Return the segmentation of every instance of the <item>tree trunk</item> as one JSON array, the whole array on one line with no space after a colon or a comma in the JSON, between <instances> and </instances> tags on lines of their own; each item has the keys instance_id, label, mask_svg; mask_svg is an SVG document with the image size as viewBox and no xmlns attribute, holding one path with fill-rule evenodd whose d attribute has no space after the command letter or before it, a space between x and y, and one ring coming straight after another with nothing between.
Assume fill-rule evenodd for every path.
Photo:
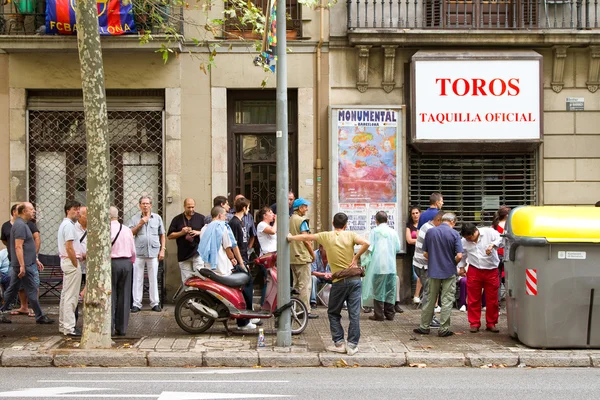
<instances>
[{"instance_id":1,"label":"tree trunk","mask_svg":"<svg viewBox=\"0 0 600 400\"><path fill-rule=\"evenodd\" d=\"M88 209L87 286L84 302L84 321L81 347L89 349L94 348L111 348L111 283L109 210L110 194L108 124L102 53L98 24L97 0L76 0L76 13L78 45L83 94L86 131L87 153L87 205Z\"/></svg>"}]
</instances>

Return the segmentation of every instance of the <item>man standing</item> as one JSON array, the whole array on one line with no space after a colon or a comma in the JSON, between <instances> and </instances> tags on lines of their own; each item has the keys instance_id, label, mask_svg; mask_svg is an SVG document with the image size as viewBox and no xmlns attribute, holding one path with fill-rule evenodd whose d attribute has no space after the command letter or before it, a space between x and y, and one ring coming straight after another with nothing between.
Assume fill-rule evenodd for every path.
<instances>
[{"instance_id":1,"label":"man standing","mask_svg":"<svg viewBox=\"0 0 600 400\"><path fill-rule=\"evenodd\" d=\"M216 196L213 200L213 207L220 207L226 210L226 218L227 223L231 218L233 216L230 213L231 206L229 205L227 197L223 196ZM210 214L205 216L205 225L207 225L211 223L213 219Z\"/></svg>"},{"instance_id":2,"label":"man standing","mask_svg":"<svg viewBox=\"0 0 600 400\"><path fill-rule=\"evenodd\" d=\"M243 197L237 199L234 204L235 213L229 222L229 225L238 247L242 260L246 266L248 262L248 246L249 242L248 235L248 230L243 217L248 214L249 208L249 201ZM243 288L243 293L247 310L252 310L253 298L253 279L251 274L249 274L250 279ZM261 320L252 321L245 319L237 319L237 324L238 328L244 327L250 322L255 324ZM246 269L242 269L239 264L234 267L238 272L246 272Z\"/></svg>"},{"instance_id":3,"label":"man standing","mask_svg":"<svg viewBox=\"0 0 600 400\"><path fill-rule=\"evenodd\" d=\"M429 298L429 285L428 262L424 255L423 247L427 232L432 228L439 226L442 222L443 211L438 211L434 218L430 221L426 223L419 229L415 246L415 252L413 258L413 264L415 272L421 282L423 290L423 294L421 304L426 304ZM440 322L433 316L430 327L436 328L440 328ZM436 294L436 300L437 298L437 292Z\"/></svg>"},{"instance_id":4,"label":"man standing","mask_svg":"<svg viewBox=\"0 0 600 400\"><path fill-rule=\"evenodd\" d=\"M331 283L332 276L327 257L326 251L321 244L315 252L315 259L311 265L311 277L312 281L311 290L311 296L310 300L311 308L317 308L317 295L318 285L321 283Z\"/></svg>"},{"instance_id":5,"label":"man standing","mask_svg":"<svg viewBox=\"0 0 600 400\"><path fill-rule=\"evenodd\" d=\"M424 255L428 262L429 281L430 293L439 293L441 286L441 312L440 319L441 325L438 333L439 337L448 337L455 334L450 329L450 316L456 290L456 265L462 258L463 249L460 236L453 228L456 222L456 216L451 213L445 213L442 218L442 225L432 228L428 231L423 244ZM430 296L422 311L420 327L413 330L417 334L430 334L430 323L432 319L436 300L434 296Z\"/></svg>"},{"instance_id":6,"label":"man standing","mask_svg":"<svg viewBox=\"0 0 600 400\"><path fill-rule=\"evenodd\" d=\"M3 224L1 228L1 235L0 239L7 248L8 252L8 260L11 261L11 256L9 243L12 225L17 216L17 208L19 204L18 202L11 207L11 219ZM43 264L37 259L37 255L41 246L41 239L39 230L34 222L35 216L35 208L33 209L34 215L32 219L26 222L29 228L32 233L36 251L36 260L38 266L38 270L35 274L36 285L39 286L39 271L43 269ZM24 288L23 287L19 290L18 295L20 304L20 308L16 310L11 310L10 315L27 315L31 317L35 317L35 314L29 311L28 299Z\"/></svg>"},{"instance_id":7,"label":"man standing","mask_svg":"<svg viewBox=\"0 0 600 400\"><path fill-rule=\"evenodd\" d=\"M82 259L80 243L80 238L77 234L75 228L75 223L78 219L81 205L78 201L68 200L64 206L65 216L59 228L57 237L58 241L58 248L61 261L61 269L63 273L63 282L60 299L59 314L59 331L65 335L70 336L80 336L81 332L76 329L76 316L75 314L78 303L78 298L81 287L82 272L78 261Z\"/></svg>"},{"instance_id":8,"label":"man standing","mask_svg":"<svg viewBox=\"0 0 600 400\"><path fill-rule=\"evenodd\" d=\"M132 283L133 264L136 258L135 243L131 230L118 221L119 213L116 207L110 206L111 254L111 284L112 288L111 299L111 323L112 327L111 332L118 336L125 336L130 314L130 307Z\"/></svg>"},{"instance_id":9,"label":"man standing","mask_svg":"<svg viewBox=\"0 0 600 400\"><path fill-rule=\"evenodd\" d=\"M139 207L141 211L132 217L130 221L129 226L135 238L136 250L136 259L133 268L133 285L132 289L133 301L131 312L135 313L141 310L142 304L144 273L145 268L147 268L150 304L152 311L161 312L158 287L158 263L164 259L165 248L165 231L162 219L159 215L151 212L152 206L152 199L148 196L142 196L139 200Z\"/></svg>"},{"instance_id":10,"label":"man standing","mask_svg":"<svg viewBox=\"0 0 600 400\"><path fill-rule=\"evenodd\" d=\"M465 272L465 266L468 265L467 278L467 304L468 318L470 325L470 332L474 333L478 332L481 325L482 289L485 290L486 304L486 330L496 333L500 332L496 326L498 322L498 304L499 276L498 270L499 260L497 249L501 243L501 237L498 231L489 227L483 227L477 228L473 223L467 223L462 226L461 233L463 237L462 242L465 256L459 264L459 271L462 276Z\"/></svg>"},{"instance_id":11,"label":"man standing","mask_svg":"<svg viewBox=\"0 0 600 400\"><path fill-rule=\"evenodd\" d=\"M311 284L311 269L310 265L315 259L314 252L311 244L308 240L301 242L292 242L290 245L290 265L294 283L294 287L299 293L299 299L307 306L308 312L308 317L312 319L318 318L318 314L312 314L310 306ZM294 213L290 216L289 228L291 236L310 233L309 222L307 215L309 202L302 198L298 198L293 203Z\"/></svg>"},{"instance_id":12,"label":"man standing","mask_svg":"<svg viewBox=\"0 0 600 400\"><path fill-rule=\"evenodd\" d=\"M440 209L441 210L444 203L442 194L438 192L433 192L430 196L430 201L429 199L430 206L428 209L421 213L420 217L418 222L417 229L419 229L426 223L433 219Z\"/></svg>"},{"instance_id":13,"label":"man standing","mask_svg":"<svg viewBox=\"0 0 600 400\"><path fill-rule=\"evenodd\" d=\"M247 232L248 238L248 252L247 256L249 260L249 258L254 246L257 234L257 232L253 216L250 207L250 202L248 199L248 212L242 217L242 221L243 221ZM239 199L246 199L242 194L238 194L235 198L236 202ZM246 255L242 255L246 260ZM234 214L237 211L233 210ZM235 206L235 201L234 205Z\"/></svg>"},{"instance_id":14,"label":"man standing","mask_svg":"<svg viewBox=\"0 0 600 400\"><path fill-rule=\"evenodd\" d=\"M197 251L200 240L200 233L205 223L205 217L201 214L195 212L195 201L191 198L184 199L184 212L174 217L170 225L167 236L169 240L176 240L177 248L177 255L181 276L182 283L185 287L185 282L191 277L203 266L203 262Z\"/></svg>"},{"instance_id":15,"label":"man standing","mask_svg":"<svg viewBox=\"0 0 600 400\"><path fill-rule=\"evenodd\" d=\"M293 205L293 204L295 200L295 195L293 191L289 191L288 196L289 215L291 216L292 215L294 210ZM277 203L273 203L270 207L274 214L277 214Z\"/></svg>"},{"instance_id":16,"label":"man standing","mask_svg":"<svg viewBox=\"0 0 600 400\"><path fill-rule=\"evenodd\" d=\"M87 253L87 206L80 206L80 215L78 220L75 224L76 237L79 242L79 246L81 251L81 258L80 263L82 275L82 284L85 286L79 295L79 298L82 299L85 293L86 286L86 267L87 263L86 259Z\"/></svg>"},{"instance_id":17,"label":"man standing","mask_svg":"<svg viewBox=\"0 0 600 400\"><path fill-rule=\"evenodd\" d=\"M7 309L16 299L19 287L23 286L24 290L35 313L36 323L43 324L50 324L55 321L48 318L42 311L38 299L38 267L35 244L32 233L26 223L34 218L34 209L31 203L27 202L20 204L17 208L17 217L13 222L10 234L9 246L10 252L13 256L11 259L11 267L9 271L11 279L8 287L4 295L4 303L0 309L0 313L4 313ZM0 322L5 323L12 323L2 314L0 314Z\"/></svg>"},{"instance_id":18,"label":"man standing","mask_svg":"<svg viewBox=\"0 0 600 400\"><path fill-rule=\"evenodd\" d=\"M333 231L310 234L303 234L287 237L288 241L316 241L324 247L328 255L331 270L333 274L344 272L351 276L343 278L334 278L330 294L328 308L328 316L332 338L334 345L327 347L327 350L338 353L346 353L351 356L357 353L360 336L360 323L361 283L360 272L352 275L352 269L356 268L361 255L368 249L369 243L354 232L346 230L348 218L345 213L337 213L333 219ZM341 311L345 301L346 302L350 321L348 330L347 345L344 340L344 330L341 324ZM354 254L354 245L361 245L358 253Z\"/></svg>"},{"instance_id":19,"label":"man standing","mask_svg":"<svg viewBox=\"0 0 600 400\"><path fill-rule=\"evenodd\" d=\"M371 256L371 260L366 270L366 275L363 281L363 289L362 293L363 301L373 300L373 305L374 315L368 318L375 321L393 320L395 315L395 311L394 307L396 299L396 255L400 250L400 240L397 232L388 226L388 215L383 211L378 211L375 216L377 227L371 230L369 238Z\"/></svg>"}]
</instances>

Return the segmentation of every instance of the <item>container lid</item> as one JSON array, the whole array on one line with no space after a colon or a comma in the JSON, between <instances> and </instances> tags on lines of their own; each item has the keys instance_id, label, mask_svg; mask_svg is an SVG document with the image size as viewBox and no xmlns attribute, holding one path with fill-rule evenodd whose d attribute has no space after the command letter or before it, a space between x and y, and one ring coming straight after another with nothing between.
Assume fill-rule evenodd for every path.
<instances>
[{"instance_id":1,"label":"container lid","mask_svg":"<svg viewBox=\"0 0 600 400\"><path fill-rule=\"evenodd\" d=\"M557 206L523 206L513 210L509 216L507 236L512 237L517 240L529 238L542 239L549 243L600 243L600 207L579 207Z\"/></svg>"}]
</instances>

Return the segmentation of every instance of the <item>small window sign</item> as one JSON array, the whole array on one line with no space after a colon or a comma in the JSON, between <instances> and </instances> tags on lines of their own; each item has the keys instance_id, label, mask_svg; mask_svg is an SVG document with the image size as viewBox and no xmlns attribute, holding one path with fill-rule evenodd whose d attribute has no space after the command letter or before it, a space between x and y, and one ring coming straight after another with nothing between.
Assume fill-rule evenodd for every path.
<instances>
[{"instance_id":1,"label":"small window sign","mask_svg":"<svg viewBox=\"0 0 600 400\"><path fill-rule=\"evenodd\" d=\"M567 97L566 100L566 111L584 111L584 98Z\"/></svg>"}]
</instances>

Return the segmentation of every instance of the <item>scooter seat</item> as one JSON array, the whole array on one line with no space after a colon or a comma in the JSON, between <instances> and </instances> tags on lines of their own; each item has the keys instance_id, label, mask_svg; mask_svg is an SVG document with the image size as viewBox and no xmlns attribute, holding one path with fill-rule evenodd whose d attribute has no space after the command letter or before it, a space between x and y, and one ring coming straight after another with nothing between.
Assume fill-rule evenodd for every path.
<instances>
[{"instance_id":1,"label":"scooter seat","mask_svg":"<svg viewBox=\"0 0 600 400\"><path fill-rule=\"evenodd\" d=\"M217 274L211 270L207 268L200 269L200 274L205 277L229 287L240 287L246 284L250 279L249 275L243 272L235 272L228 276L222 276Z\"/></svg>"}]
</instances>

